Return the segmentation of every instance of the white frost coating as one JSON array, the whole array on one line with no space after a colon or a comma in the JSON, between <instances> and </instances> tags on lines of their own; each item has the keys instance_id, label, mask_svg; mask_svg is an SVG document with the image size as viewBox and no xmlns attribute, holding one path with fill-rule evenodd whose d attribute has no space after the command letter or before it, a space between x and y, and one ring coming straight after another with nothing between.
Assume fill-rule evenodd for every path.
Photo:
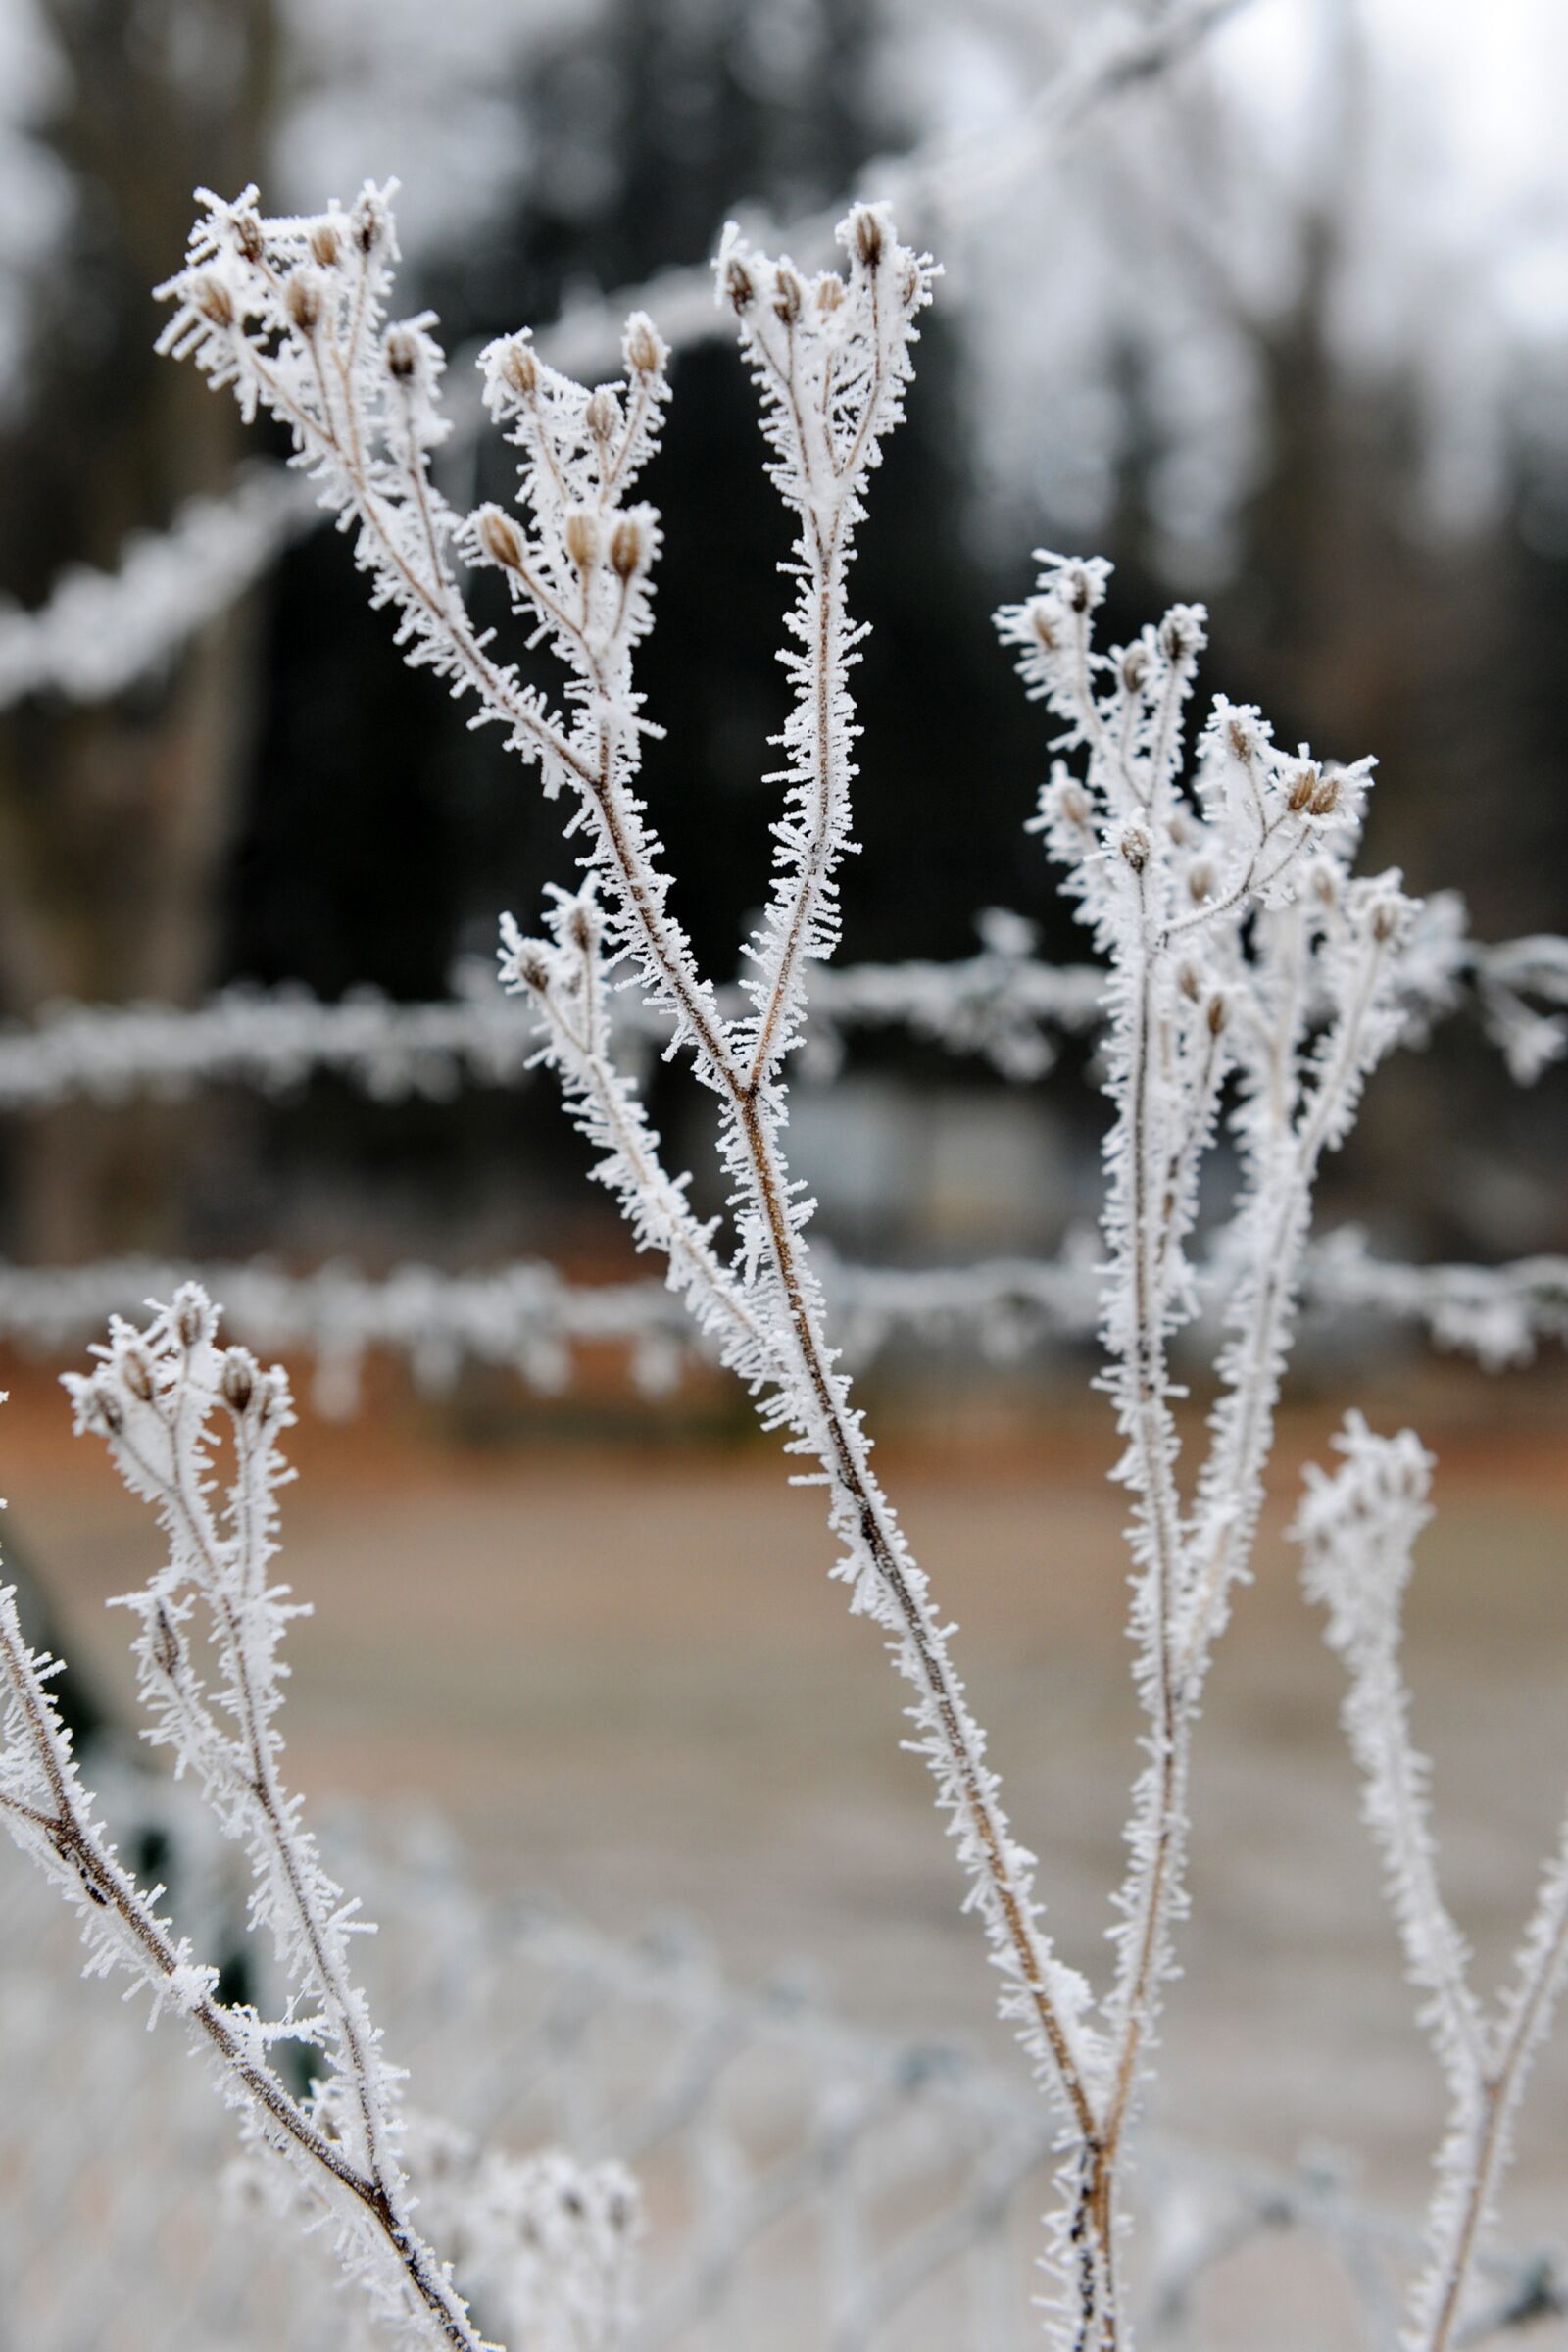
<instances>
[{"instance_id":1,"label":"white frost coating","mask_svg":"<svg viewBox=\"0 0 1568 2352\"><path fill-rule=\"evenodd\" d=\"M1426 2263L1413 2288L1401 2343L1405 2352L1442 2352L1470 2338L1466 2323L1475 2317L1476 2270L1511 2151L1512 2130L1532 2060L1546 2033L1568 1959L1568 1815L1542 1877L1535 1907L1508 1982L1489 2012L1471 1989L1469 1950L1442 1899L1430 1817L1430 1766L1410 1740L1408 1697L1399 1663L1402 1602L1416 1541L1430 1519L1431 1459L1411 1432L1382 1439L1352 1412L1336 1442L1346 1463L1332 1478L1312 1467L1293 1533L1302 1548L1304 1589L1327 1610L1326 1638L1350 1675L1343 1722L1363 1780L1363 1814L1383 1860L1387 1892L1402 1941L1409 1980L1424 1998L1420 2014L1446 2081L1450 2106L1428 2221Z\"/></svg>"}]
</instances>

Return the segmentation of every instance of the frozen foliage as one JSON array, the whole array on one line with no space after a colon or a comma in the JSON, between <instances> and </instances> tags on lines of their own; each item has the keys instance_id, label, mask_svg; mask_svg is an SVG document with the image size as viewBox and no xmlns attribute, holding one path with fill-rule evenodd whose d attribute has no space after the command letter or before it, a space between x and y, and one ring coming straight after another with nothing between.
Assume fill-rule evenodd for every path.
<instances>
[{"instance_id":1,"label":"frozen foliage","mask_svg":"<svg viewBox=\"0 0 1568 2352\"><path fill-rule=\"evenodd\" d=\"M1392 875L1362 880L1351 870L1371 761L1334 767L1278 747L1257 710L1219 698L1186 751L1203 613L1180 605L1125 647L1095 642L1108 566L1046 555L1037 595L999 616L1027 687L1057 722L1056 760L1035 821L1107 964L1108 1191L1100 1322L1130 1494L1138 1690L1148 1719L1106 1985L1100 1995L1052 1950L1034 1889L1034 1858L1014 1839L933 1597L873 1470L807 1237L812 1210L784 1155L791 1067L807 1032L807 971L834 951L858 729L850 688L862 631L848 610L849 567L882 440L899 422L932 267L899 240L886 206L857 206L838 226L848 269L808 274L727 231L717 261L718 292L760 394L768 473L795 524L783 663L790 682L771 889L735 1009L698 966L638 785L644 715L634 655L650 625L659 517L632 497L667 399L664 343L643 314L626 323L620 380L589 391L546 365L523 334L483 354L486 404L519 456L517 506L455 516L429 479L442 358L427 318L387 324L394 239L385 192L368 187L351 213L267 222L253 201L205 201L163 345L287 424L324 504L339 514L412 662L434 670L566 800L585 876L576 891L556 890L541 935L506 924L503 978L532 1007L540 1048L638 1242L666 1259L669 1286L825 1494L854 1611L871 1616L911 1691L912 1748L927 1763L1002 1984L1002 2005L1054 2107L1059 2196L1050 2240L1054 2340L1097 2352L1131 2341L1119 2257L1121 2181L1185 1910L1190 1742L1213 1647L1250 1562L1283 1371L1300 1303L1314 1178L1350 1128L1367 1077L1451 961L1452 922L1425 920ZM612 1045L612 999L633 987L715 1102L730 1219L698 1219ZM1185 1477L1170 1345L1200 1305L1189 1246L1204 1162L1227 1115L1240 1172L1220 1255L1226 1288L1208 1457ZM467 613L461 564L499 569L532 647L547 646L565 673L560 701L498 656Z\"/></svg>"},{"instance_id":2,"label":"frozen foliage","mask_svg":"<svg viewBox=\"0 0 1568 2352\"><path fill-rule=\"evenodd\" d=\"M176 1773L191 1772L224 1836L243 1846L252 1882L248 1929L269 1941L285 1997L275 2019L220 1995L219 1971L158 1910L165 1889L139 1887L96 1820L47 1686L54 1667L26 1647L12 1587L0 1592L0 1668L6 1685L0 1801L12 1836L54 1881L79 1915L89 1974L123 1973L150 1996L150 2021L170 2011L209 2058L251 2150L311 2230L325 2229L339 2264L394 2339L483 2350L464 2295L414 2221L400 2074L390 2066L355 1973L351 1939L368 1931L358 1906L325 1872L299 1799L282 1781L282 1634L300 1608L271 1577L279 1489L290 1477L279 1444L294 1415L285 1379L242 1349L218 1346L216 1316L202 1292L188 1286L141 1331L116 1320L93 1372L68 1377L78 1432L102 1436L128 1489L155 1508L169 1547L166 1564L124 1601L136 1622L134 1648L150 1741L173 1749ZM545 2310L538 2264L504 2261L503 2240L547 2201L538 2171L496 2161L472 2165L462 2236L476 2273L524 2324ZM542 2343L601 2345L611 2340L614 2278L583 2243L570 2294L585 2313L593 2278L606 2310L574 2335L565 2321ZM311 2070L308 2089L295 2087L302 2053ZM562 2263L550 2275L564 2286L572 2266Z\"/></svg>"},{"instance_id":3,"label":"frozen foliage","mask_svg":"<svg viewBox=\"0 0 1568 2352\"><path fill-rule=\"evenodd\" d=\"M1421 2015L1446 2081L1450 2106L1428 2228L1428 2259L1413 2293L1402 2343L1408 2352L1442 2352L1464 2340L1479 2298L1473 2271L1510 2151L1513 2124L1533 2058L1546 2034L1568 1957L1568 1816L1544 1870L1526 1933L1508 1981L1489 2010L1471 1988L1469 1949L1442 1899L1429 1814L1430 1767L1411 1742L1408 1699L1399 1664L1401 1607L1416 1541L1428 1520L1432 1461L1411 1432L1380 1439L1353 1413L1337 1442L1346 1463L1333 1478L1312 1470L1294 1533L1303 1548L1305 1589L1327 1611L1326 1637L1351 1678L1344 1712L1347 1736L1364 1780L1363 1811L1383 1859L1388 1895L1401 1936L1409 1979L1424 1998Z\"/></svg>"}]
</instances>

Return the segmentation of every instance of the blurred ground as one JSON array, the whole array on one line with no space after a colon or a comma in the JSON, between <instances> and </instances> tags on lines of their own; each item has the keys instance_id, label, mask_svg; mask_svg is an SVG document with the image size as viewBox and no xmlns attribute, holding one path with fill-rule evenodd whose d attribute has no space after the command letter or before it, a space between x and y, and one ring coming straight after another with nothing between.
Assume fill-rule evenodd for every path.
<instances>
[{"instance_id":1,"label":"blurred ground","mask_svg":"<svg viewBox=\"0 0 1568 2352\"><path fill-rule=\"evenodd\" d=\"M811 1963L841 2010L885 2030L973 2037L1010 2064L989 2011L991 1987L918 1768L896 1749L898 1686L829 1582L818 1494L787 1489L770 1450L529 1440L481 1447L396 1396L351 1425L296 1432L302 1483L286 1499L287 1572L317 1614L296 1632L289 1733L296 1779L312 1793L437 1804L456 1822L485 1878L551 1891L617 1931L673 1911L695 1918L742 1974ZM1195 1913L1169 2021L1157 2113L1187 2138L1281 2160L1324 2140L1364 2158L1366 2191L1380 2203L1415 2204L1441 2113L1433 2066L1413 2028L1335 1718L1340 1690L1279 1537L1302 1459L1323 1453L1333 1417L1301 1406L1287 1417L1259 1567L1214 1675L1196 1784ZM963 1625L958 1654L1070 1958L1094 1960L1133 1758L1118 1533L1104 1416L1080 1401L1054 1404L1026 1440L1015 1416L977 1400L886 1445L881 1467L945 1605ZM1376 1426L1412 1418L1440 1454L1439 1516L1420 1560L1409 1645L1419 1738L1433 1753L1448 1890L1491 1982L1504 1963L1568 1780L1565 1383L1554 1373L1499 1385L1439 1366L1363 1396ZM64 1403L37 1370L23 1371L0 1426L11 1521L62 1605L72 1653L123 1693L122 1628L97 1605L146 1571L156 1539L96 1451L70 1439ZM1568 2162L1560 2129L1568 2040L1533 2088L1510 2235L1559 2234Z\"/></svg>"}]
</instances>

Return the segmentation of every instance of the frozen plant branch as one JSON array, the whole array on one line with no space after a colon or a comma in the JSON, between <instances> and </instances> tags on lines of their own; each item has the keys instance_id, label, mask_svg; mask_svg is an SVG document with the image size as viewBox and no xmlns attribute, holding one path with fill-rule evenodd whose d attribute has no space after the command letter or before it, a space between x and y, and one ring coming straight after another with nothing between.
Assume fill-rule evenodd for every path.
<instances>
[{"instance_id":1,"label":"frozen plant branch","mask_svg":"<svg viewBox=\"0 0 1568 2352\"><path fill-rule=\"evenodd\" d=\"M416 2230L402 2155L398 2085L348 1962L357 1907L324 1874L301 1808L280 1781L281 1634L297 1609L268 1577L275 1546L275 1492L288 1476L277 1443L293 1416L283 1376L216 1344L216 1319L203 1294L188 1287L140 1333L118 1321L95 1372L69 1378L79 1431L103 1436L128 1488L155 1506L170 1545L168 1563L126 1603L140 1620L134 1647L151 1739L195 1772L224 1833L244 1843L254 1879L250 1925L270 1932L290 1997L278 2021L219 2000L217 1968L197 1961L123 1868L93 1818L40 1663L24 1646L9 1588L0 1605L0 1651L7 1687L0 1804L13 1834L79 1911L91 1974L122 1969L205 2043L252 2149L284 2160L316 2218L331 2225L338 2261L399 2339L483 2351L449 2271ZM289 2040L320 2047L326 2075L298 2099L273 2064L274 2045ZM212 1502L219 1444L231 1448L231 1471L220 1511ZM207 1641L199 1652L191 1633L199 1615Z\"/></svg>"},{"instance_id":2,"label":"frozen plant branch","mask_svg":"<svg viewBox=\"0 0 1568 2352\"><path fill-rule=\"evenodd\" d=\"M1363 1781L1363 1813L1383 1859L1387 1891L1403 1945L1407 1975L1424 1999L1421 2015L1447 2084L1450 2106L1427 2229L1426 2263L1416 2282L1401 2342L1407 2352L1442 2352L1470 2339L1476 2267L1510 2154L1513 2126L1533 2059L1546 2033L1568 1959L1568 1817L1543 1873L1536 1904L1508 1982L1488 2013L1471 1990L1469 1952L1441 1896L1430 1816L1430 1767L1410 1740L1408 1697L1399 1662L1402 1601L1416 1541L1429 1519L1432 1461L1411 1432L1381 1439L1353 1412L1336 1443L1346 1461L1332 1478L1312 1468L1294 1532L1302 1548L1305 1591L1327 1610L1326 1637L1350 1675L1343 1721Z\"/></svg>"}]
</instances>

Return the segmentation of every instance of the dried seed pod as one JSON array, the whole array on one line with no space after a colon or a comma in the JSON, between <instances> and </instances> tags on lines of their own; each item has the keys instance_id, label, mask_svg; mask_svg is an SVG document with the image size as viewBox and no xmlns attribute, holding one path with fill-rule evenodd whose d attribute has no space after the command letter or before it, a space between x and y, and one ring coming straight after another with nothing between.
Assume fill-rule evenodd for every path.
<instances>
[{"instance_id":1,"label":"dried seed pod","mask_svg":"<svg viewBox=\"0 0 1568 2352\"><path fill-rule=\"evenodd\" d=\"M886 247L885 233L876 210L868 206L856 207L851 217L851 248L855 256L866 270L874 270L882 260Z\"/></svg>"},{"instance_id":2,"label":"dried seed pod","mask_svg":"<svg viewBox=\"0 0 1568 2352\"><path fill-rule=\"evenodd\" d=\"M244 1414L252 1403L256 1387L256 1370L253 1362L243 1350L232 1348L225 1353L221 1381L221 1392L230 1408L238 1414Z\"/></svg>"},{"instance_id":3,"label":"dried seed pod","mask_svg":"<svg viewBox=\"0 0 1568 2352\"><path fill-rule=\"evenodd\" d=\"M602 445L608 443L617 429L621 421L620 406L612 390L603 386L590 397L584 413L584 422L592 439Z\"/></svg>"},{"instance_id":4,"label":"dried seed pod","mask_svg":"<svg viewBox=\"0 0 1568 2352\"><path fill-rule=\"evenodd\" d=\"M499 371L511 390L523 400L531 399L537 389L539 377L539 365L536 355L527 341L519 337L514 339L503 348L499 361Z\"/></svg>"},{"instance_id":5,"label":"dried seed pod","mask_svg":"<svg viewBox=\"0 0 1568 2352\"><path fill-rule=\"evenodd\" d=\"M824 315L831 315L843 306L846 291L843 279L835 272L830 271L823 274L816 283L814 300L818 311Z\"/></svg>"},{"instance_id":6,"label":"dried seed pod","mask_svg":"<svg viewBox=\"0 0 1568 2352\"><path fill-rule=\"evenodd\" d=\"M143 1402L150 1402L155 1392L151 1368L144 1353L136 1347L126 1347L118 1356L118 1368L122 1382L133 1396Z\"/></svg>"},{"instance_id":7,"label":"dried seed pod","mask_svg":"<svg viewBox=\"0 0 1568 2352\"><path fill-rule=\"evenodd\" d=\"M475 533L482 551L494 563L510 570L520 571L524 564L524 543L518 527L501 508L493 504L488 504L479 510L474 519Z\"/></svg>"},{"instance_id":8,"label":"dried seed pod","mask_svg":"<svg viewBox=\"0 0 1568 2352\"><path fill-rule=\"evenodd\" d=\"M579 572L586 575L597 562L600 549L600 532L597 517L585 508L577 508L568 514L564 529L564 541L568 557Z\"/></svg>"},{"instance_id":9,"label":"dried seed pod","mask_svg":"<svg viewBox=\"0 0 1568 2352\"><path fill-rule=\"evenodd\" d=\"M731 255L724 264L723 290L737 316L743 316L756 299L756 287L745 263L737 256Z\"/></svg>"},{"instance_id":10,"label":"dried seed pod","mask_svg":"<svg viewBox=\"0 0 1568 2352\"><path fill-rule=\"evenodd\" d=\"M319 280L314 270L302 268L293 271L285 282L283 298L286 315L297 331L308 339L314 335L319 323L322 310L322 292Z\"/></svg>"},{"instance_id":11,"label":"dried seed pod","mask_svg":"<svg viewBox=\"0 0 1568 2352\"><path fill-rule=\"evenodd\" d=\"M617 521L611 538L610 557L612 567L619 579L627 582L642 569L647 562L648 534L640 518L633 515L623 515Z\"/></svg>"},{"instance_id":12,"label":"dried seed pod","mask_svg":"<svg viewBox=\"0 0 1568 2352\"><path fill-rule=\"evenodd\" d=\"M793 325L802 316L805 300L805 289L799 276L788 262L782 262L776 266L772 308L777 318L785 323Z\"/></svg>"},{"instance_id":13,"label":"dried seed pod","mask_svg":"<svg viewBox=\"0 0 1568 2352\"><path fill-rule=\"evenodd\" d=\"M341 247L337 226L329 220L321 220L313 224L310 234L309 243L313 259L321 269L331 269L337 265L341 257Z\"/></svg>"},{"instance_id":14,"label":"dried seed pod","mask_svg":"<svg viewBox=\"0 0 1568 2352\"><path fill-rule=\"evenodd\" d=\"M1215 869L1207 858L1199 858L1189 869L1187 877L1188 892L1195 904L1201 904L1212 896L1216 883Z\"/></svg>"},{"instance_id":15,"label":"dried seed pod","mask_svg":"<svg viewBox=\"0 0 1568 2352\"><path fill-rule=\"evenodd\" d=\"M258 216L251 212L233 216L232 226L236 248L249 264L256 265L263 261L266 249L264 232Z\"/></svg>"},{"instance_id":16,"label":"dried seed pod","mask_svg":"<svg viewBox=\"0 0 1568 2352\"><path fill-rule=\"evenodd\" d=\"M1228 1005L1226 998L1217 992L1209 1001L1206 1012L1206 1022L1210 1036L1217 1038L1224 1029L1228 1016Z\"/></svg>"},{"instance_id":17,"label":"dried seed pod","mask_svg":"<svg viewBox=\"0 0 1568 2352\"><path fill-rule=\"evenodd\" d=\"M637 313L628 320L623 349L626 366L631 372L640 376L648 376L661 372L667 359L667 350L652 321L645 314Z\"/></svg>"},{"instance_id":18,"label":"dried seed pod","mask_svg":"<svg viewBox=\"0 0 1568 2352\"><path fill-rule=\"evenodd\" d=\"M396 324L387 328L384 340L384 353L389 373L401 384L411 383L419 372L420 345L416 332L406 325Z\"/></svg>"},{"instance_id":19,"label":"dried seed pod","mask_svg":"<svg viewBox=\"0 0 1568 2352\"><path fill-rule=\"evenodd\" d=\"M1129 825L1122 834L1119 843L1120 854L1134 873L1141 873L1148 864L1152 846L1149 835L1140 825Z\"/></svg>"},{"instance_id":20,"label":"dried seed pod","mask_svg":"<svg viewBox=\"0 0 1568 2352\"><path fill-rule=\"evenodd\" d=\"M191 298L193 305L212 325L225 329L234 326L236 314L230 291L221 278L213 274L205 274L192 287Z\"/></svg>"}]
</instances>

